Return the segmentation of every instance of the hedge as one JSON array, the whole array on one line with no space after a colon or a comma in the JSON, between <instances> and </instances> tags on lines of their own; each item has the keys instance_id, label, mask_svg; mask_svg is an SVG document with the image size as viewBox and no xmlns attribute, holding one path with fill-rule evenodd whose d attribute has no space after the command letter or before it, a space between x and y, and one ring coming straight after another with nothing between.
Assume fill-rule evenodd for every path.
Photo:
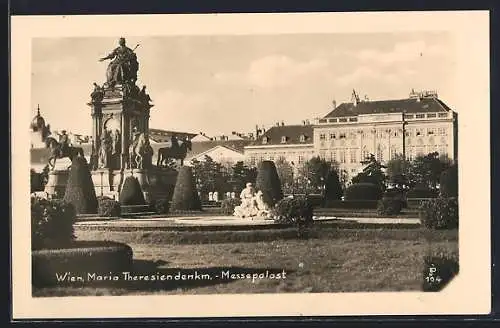
<instances>
[{"instance_id":1,"label":"hedge","mask_svg":"<svg viewBox=\"0 0 500 328\"><path fill-rule=\"evenodd\" d=\"M426 228L438 230L441 229L453 229L458 228L459 219L458 214L458 202L457 198L452 198L438 197L438 198L426 201L422 203L419 209L419 215L422 223Z\"/></svg>"},{"instance_id":2,"label":"hedge","mask_svg":"<svg viewBox=\"0 0 500 328\"><path fill-rule=\"evenodd\" d=\"M114 199L104 196L99 196L98 199L98 215L102 217L116 217L120 216L121 212L121 207L119 202Z\"/></svg>"},{"instance_id":3,"label":"hedge","mask_svg":"<svg viewBox=\"0 0 500 328\"><path fill-rule=\"evenodd\" d=\"M407 199L416 198L434 198L438 197L439 193L438 191L423 187L416 187L409 190L406 195Z\"/></svg>"},{"instance_id":4,"label":"hedge","mask_svg":"<svg viewBox=\"0 0 500 328\"><path fill-rule=\"evenodd\" d=\"M325 202L325 207L327 208L350 209L376 209L378 204L378 200L354 200L350 201L346 200L345 201L335 200L330 200Z\"/></svg>"},{"instance_id":5,"label":"hedge","mask_svg":"<svg viewBox=\"0 0 500 328\"><path fill-rule=\"evenodd\" d=\"M458 197L458 165L454 163L451 167L444 171L442 173L440 177L440 195L444 197Z\"/></svg>"},{"instance_id":6,"label":"hedge","mask_svg":"<svg viewBox=\"0 0 500 328\"><path fill-rule=\"evenodd\" d=\"M72 276L79 276L84 277L86 282L88 272L91 273L109 275L110 273L119 274L124 271L130 271L132 265L133 253L131 247L127 244L109 241L78 241L65 248L60 249L56 248L32 251L32 282L35 287L45 287L55 285L69 285L74 286L75 282L57 280L56 273L59 277L69 271Z\"/></svg>"},{"instance_id":7,"label":"hedge","mask_svg":"<svg viewBox=\"0 0 500 328\"><path fill-rule=\"evenodd\" d=\"M357 183L348 187L345 192L345 200L377 200L381 199L382 195L382 190L376 185L372 183Z\"/></svg>"}]
</instances>

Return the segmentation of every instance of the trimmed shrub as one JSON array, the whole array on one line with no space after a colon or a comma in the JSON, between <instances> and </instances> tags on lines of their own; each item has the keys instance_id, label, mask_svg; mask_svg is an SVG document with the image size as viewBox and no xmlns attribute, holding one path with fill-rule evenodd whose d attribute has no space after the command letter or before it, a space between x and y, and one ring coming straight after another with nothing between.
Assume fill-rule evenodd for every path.
<instances>
[{"instance_id":1,"label":"trimmed shrub","mask_svg":"<svg viewBox=\"0 0 500 328\"><path fill-rule=\"evenodd\" d=\"M170 203L169 199L158 199L156 200L155 200L153 205L154 209L154 211L158 214L167 214L169 211L170 207Z\"/></svg>"},{"instance_id":2,"label":"trimmed shrub","mask_svg":"<svg viewBox=\"0 0 500 328\"><path fill-rule=\"evenodd\" d=\"M32 193L38 191L44 191L44 187L42 174L36 172L35 170L31 169L30 170L30 192Z\"/></svg>"},{"instance_id":3,"label":"trimmed shrub","mask_svg":"<svg viewBox=\"0 0 500 328\"><path fill-rule=\"evenodd\" d=\"M121 191L119 197L119 201L121 205L146 205L142 189L139 182L137 178L132 176L128 176L125 180Z\"/></svg>"},{"instance_id":4,"label":"trimmed shrub","mask_svg":"<svg viewBox=\"0 0 500 328\"><path fill-rule=\"evenodd\" d=\"M62 200L49 200L35 197L31 197L31 227L32 249L39 249L54 246L63 246L69 243L75 238L74 234L73 225L76 220L76 213L73 205Z\"/></svg>"},{"instance_id":5,"label":"trimmed shrub","mask_svg":"<svg viewBox=\"0 0 500 328\"><path fill-rule=\"evenodd\" d=\"M285 198L277 202L271 212L275 222L281 224L291 224L297 227L298 231L298 236L302 237L306 236L305 231L313 222L313 207L307 198L303 196L298 196L300 197Z\"/></svg>"},{"instance_id":6,"label":"trimmed shrub","mask_svg":"<svg viewBox=\"0 0 500 328\"><path fill-rule=\"evenodd\" d=\"M35 287L42 287L68 285L75 286L78 282L67 280L61 281L66 273L71 272L71 276L79 276L84 278L85 284L88 284L88 274L104 275L117 274L121 275L122 272L131 270L133 262L133 253L130 246L122 243L107 241L80 241L74 242L62 249L54 248L32 251L32 282ZM80 285L84 284L82 280Z\"/></svg>"},{"instance_id":7,"label":"trimmed shrub","mask_svg":"<svg viewBox=\"0 0 500 328\"><path fill-rule=\"evenodd\" d=\"M442 172L440 178L440 195L444 197L458 197L458 164L454 164L449 168Z\"/></svg>"},{"instance_id":8,"label":"trimmed shrub","mask_svg":"<svg viewBox=\"0 0 500 328\"><path fill-rule=\"evenodd\" d=\"M221 205L221 213L225 215L232 215L234 212L234 208L237 206L241 205L241 199L237 198L230 198L222 200Z\"/></svg>"},{"instance_id":9,"label":"trimmed shrub","mask_svg":"<svg viewBox=\"0 0 500 328\"><path fill-rule=\"evenodd\" d=\"M325 193L324 195L325 201L334 200L340 200L343 194L343 189L338 175L336 171L334 170L330 170L326 178L325 189Z\"/></svg>"},{"instance_id":10,"label":"trimmed shrub","mask_svg":"<svg viewBox=\"0 0 500 328\"><path fill-rule=\"evenodd\" d=\"M76 156L73 160L69 172L69 176L63 200L68 203L72 203L77 214L93 214L97 213L98 203L90 171L86 159L80 156Z\"/></svg>"},{"instance_id":11,"label":"trimmed shrub","mask_svg":"<svg viewBox=\"0 0 500 328\"><path fill-rule=\"evenodd\" d=\"M336 200L326 201L325 207L328 208L349 209L376 209L378 205L378 201L376 200L356 200L350 201L346 200L344 201Z\"/></svg>"},{"instance_id":12,"label":"trimmed shrub","mask_svg":"<svg viewBox=\"0 0 500 328\"><path fill-rule=\"evenodd\" d=\"M453 229L458 228L458 200L455 198L440 197L422 202L419 210L419 215L422 223L426 228L438 230L441 229Z\"/></svg>"},{"instance_id":13,"label":"trimmed shrub","mask_svg":"<svg viewBox=\"0 0 500 328\"><path fill-rule=\"evenodd\" d=\"M187 166L184 166L180 168L177 179L172 198L171 207L171 211L182 211L197 210L201 210L201 202L198 193L196 189L195 180L193 175L192 168Z\"/></svg>"},{"instance_id":14,"label":"trimmed shrub","mask_svg":"<svg viewBox=\"0 0 500 328\"><path fill-rule=\"evenodd\" d=\"M258 171L256 181L256 189L262 191L263 195L263 199L266 204L271 207L275 205L279 201L283 198L283 193L280 180L277 171L276 167L273 161L263 161L259 164Z\"/></svg>"},{"instance_id":15,"label":"trimmed shrub","mask_svg":"<svg viewBox=\"0 0 500 328\"><path fill-rule=\"evenodd\" d=\"M399 214L401 211L403 206L403 202L401 199L395 198L385 197L378 201L377 213L382 216L391 216Z\"/></svg>"},{"instance_id":16,"label":"trimmed shrub","mask_svg":"<svg viewBox=\"0 0 500 328\"><path fill-rule=\"evenodd\" d=\"M381 199L382 195L382 190L376 185L372 183L357 183L348 187L345 192L345 200L351 201L352 200L377 200Z\"/></svg>"},{"instance_id":17,"label":"trimmed shrub","mask_svg":"<svg viewBox=\"0 0 500 328\"><path fill-rule=\"evenodd\" d=\"M114 199L104 196L99 196L98 199L98 215L104 217L116 217L120 216L121 212L121 207L119 202Z\"/></svg>"},{"instance_id":18,"label":"trimmed shrub","mask_svg":"<svg viewBox=\"0 0 500 328\"><path fill-rule=\"evenodd\" d=\"M430 189L424 186L416 186L408 191L406 197L409 198L435 198L439 195L438 191Z\"/></svg>"}]
</instances>

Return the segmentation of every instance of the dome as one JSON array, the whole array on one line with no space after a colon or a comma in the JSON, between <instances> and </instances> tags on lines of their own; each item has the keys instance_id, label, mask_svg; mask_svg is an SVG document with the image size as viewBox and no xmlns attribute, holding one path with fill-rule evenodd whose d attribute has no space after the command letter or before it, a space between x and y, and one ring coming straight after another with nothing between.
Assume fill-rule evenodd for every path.
<instances>
[{"instance_id":1,"label":"dome","mask_svg":"<svg viewBox=\"0 0 500 328\"><path fill-rule=\"evenodd\" d=\"M30 124L31 129L36 130L34 131L39 130L45 128L45 122L44 118L40 115L40 109L38 106L37 111L37 115L32 119L31 126Z\"/></svg>"}]
</instances>

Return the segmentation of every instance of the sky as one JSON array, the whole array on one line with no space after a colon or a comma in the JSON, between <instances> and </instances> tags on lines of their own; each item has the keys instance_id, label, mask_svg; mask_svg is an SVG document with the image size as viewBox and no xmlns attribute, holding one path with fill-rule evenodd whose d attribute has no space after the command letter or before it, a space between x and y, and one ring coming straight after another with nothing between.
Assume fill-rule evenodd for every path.
<instances>
[{"instance_id":1,"label":"sky","mask_svg":"<svg viewBox=\"0 0 500 328\"><path fill-rule=\"evenodd\" d=\"M244 133L254 131L256 125L269 127L282 120L287 124L300 124L302 120L325 116L332 110L332 102L340 103L350 101L353 88L363 98L367 96L369 100L399 99L408 97L410 90L437 90L440 99L459 113L454 97L455 47L452 36L443 32L424 32L420 33L380 34L308 34L242 35L126 37L128 46L132 48L139 44L136 50L139 62L138 86L146 85L155 106L151 109L150 128L220 135L236 131ZM53 130L67 130L75 133L90 134L92 123L88 104L93 82L104 84L107 63L97 61L117 46L117 38L33 38L32 48L31 111L35 116L38 103L42 114Z\"/></svg>"}]
</instances>

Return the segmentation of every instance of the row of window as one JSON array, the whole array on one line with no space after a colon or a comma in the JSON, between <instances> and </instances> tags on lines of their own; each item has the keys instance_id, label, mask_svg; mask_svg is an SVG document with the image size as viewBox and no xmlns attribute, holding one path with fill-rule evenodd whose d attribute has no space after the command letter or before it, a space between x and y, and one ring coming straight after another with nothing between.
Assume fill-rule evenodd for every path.
<instances>
[{"instance_id":1,"label":"row of window","mask_svg":"<svg viewBox=\"0 0 500 328\"><path fill-rule=\"evenodd\" d=\"M436 118L446 118L448 117L448 113L444 112L445 113L424 113L410 114L406 114L404 115L405 119L415 119ZM358 118L356 117L343 117L341 118L324 118L319 120L320 125L321 124L328 123L339 123L358 122Z\"/></svg>"},{"instance_id":2,"label":"row of window","mask_svg":"<svg viewBox=\"0 0 500 328\"><path fill-rule=\"evenodd\" d=\"M374 129L372 130L363 130L343 132L330 132L329 134L323 133L319 134L320 141L324 141L327 140L327 135L329 140L346 139L356 139L358 134L363 137L366 135L374 135L378 138L397 137L402 135L402 129L397 130L389 129ZM406 129L405 135L409 137L414 136L418 137L421 136L433 136L431 135L446 136L447 134L447 129L443 127L437 128L414 128Z\"/></svg>"},{"instance_id":3,"label":"row of window","mask_svg":"<svg viewBox=\"0 0 500 328\"><path fill-rule=\"evenodd\" d=\"M415 119L434 118L446 118L448 117L448 113L444 112L445 113L431 113L423 114L425 113L413 114L405 114L405 119Z\"/></svg>"}]
</instances>

